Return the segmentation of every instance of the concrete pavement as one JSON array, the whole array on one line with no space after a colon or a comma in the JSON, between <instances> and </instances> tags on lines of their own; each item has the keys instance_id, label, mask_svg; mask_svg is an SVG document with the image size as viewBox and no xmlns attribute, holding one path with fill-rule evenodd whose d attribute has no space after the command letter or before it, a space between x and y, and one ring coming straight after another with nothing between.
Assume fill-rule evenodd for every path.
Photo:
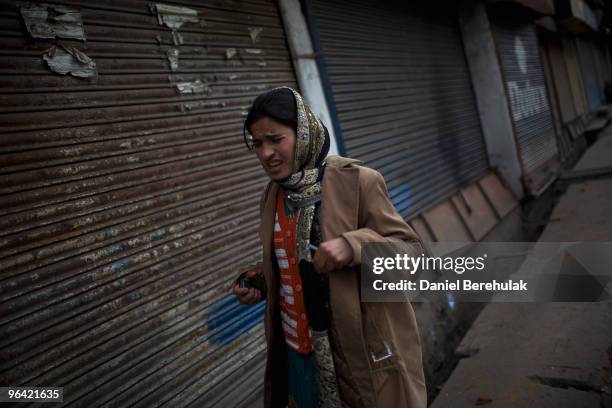
<instances>
[{"instance_id":1,"label":"concrete pavement","mask_svg":"<svg viewBox=\"0 0 612 408\"><path fill-rule=\"evenodd\" d=\"M457 354L463 357L431 406L435 408L484 406L493 407L612 407L612 303L491 303L485 307L457 349ZM580 176L568 179L569 185L552 213L550 221L540 237L541 242L582 241L612 241L612 158L612 125L601 132L597 141L585 153L573 169L573 174Z\"/></svg>"}]
</instances>

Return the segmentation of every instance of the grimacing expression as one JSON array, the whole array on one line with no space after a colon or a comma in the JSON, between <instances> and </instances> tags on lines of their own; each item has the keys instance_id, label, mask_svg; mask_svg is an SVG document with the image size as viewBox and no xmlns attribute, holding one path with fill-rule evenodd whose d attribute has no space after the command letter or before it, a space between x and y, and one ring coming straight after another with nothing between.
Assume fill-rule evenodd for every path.
<instances>
[{"instance_id":1,"label":"grimacing expression","mask_svg":"<svg viewBox=\"0 0 612 408\"><path fill-rule=\"evenodd\" d=\"M277 181L282 181L291 175L293 171L293 164L295 156L296 134L293 128L284 125L268 117L264 116L253 123L250 127L254 150L265 171L272 180Z\"/></svg>"}]
</instances>

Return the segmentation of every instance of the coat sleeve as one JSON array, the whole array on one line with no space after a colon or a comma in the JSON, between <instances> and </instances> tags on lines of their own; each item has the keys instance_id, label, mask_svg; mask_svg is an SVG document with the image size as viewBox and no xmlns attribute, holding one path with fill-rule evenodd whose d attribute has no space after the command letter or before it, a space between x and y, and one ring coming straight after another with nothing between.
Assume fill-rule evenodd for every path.
<instances>
[{"instance_id":1,"label":"coat sleeve","mask_svg":"<svg viewBox=\"0 0 612 408\"><path fill-rule=\"evenodd\" d=\"M423 251L421 243L417 234L404 220L391 203L384 178L379 172L371 169L363 169L364 175L360 181L359 204L359 228L353 231L346 232L340 235L351 245L353 253L353 264L360 264L362 245L367 242L389 242L400 243L407 253L419 254Z\"/></svg>"}]
</instances>

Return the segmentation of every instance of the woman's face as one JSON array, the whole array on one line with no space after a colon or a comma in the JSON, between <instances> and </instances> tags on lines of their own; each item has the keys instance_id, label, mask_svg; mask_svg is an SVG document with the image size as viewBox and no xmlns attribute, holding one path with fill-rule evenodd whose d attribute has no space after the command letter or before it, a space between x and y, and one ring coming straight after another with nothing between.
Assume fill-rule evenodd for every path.
<instances>
[{"instance_id":1,"label":"woman's face","mask_svg":"<svg viewBox=\"0 0 612 408\"><path fill-rule=\"evenodd\" d=\"M293 129L264 116L256 121L251 125L250 130L253 140L254 150L264 169L270 178L276 181L280 181L290 176L293 171L293 165L295 154L296 134Z\"/></svg>"}]
</instances>

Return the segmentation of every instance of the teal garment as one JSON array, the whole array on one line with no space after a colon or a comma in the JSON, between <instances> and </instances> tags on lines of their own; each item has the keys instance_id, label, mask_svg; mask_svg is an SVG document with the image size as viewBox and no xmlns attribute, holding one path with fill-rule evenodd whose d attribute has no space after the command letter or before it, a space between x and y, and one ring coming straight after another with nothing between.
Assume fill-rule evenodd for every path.
<instances>
[{"instance_id":1,"label":"teal garment","mask_svg":"<svg viewBox=\"0 0 612 408\"><path fill-rule=\"evenodd\" d=\"M315 366L316 362L314 353L304 354L298 352L287 346L288 364L288 408L317 408L317 395L316 370Z\"/></svg>"}]
</instances>

